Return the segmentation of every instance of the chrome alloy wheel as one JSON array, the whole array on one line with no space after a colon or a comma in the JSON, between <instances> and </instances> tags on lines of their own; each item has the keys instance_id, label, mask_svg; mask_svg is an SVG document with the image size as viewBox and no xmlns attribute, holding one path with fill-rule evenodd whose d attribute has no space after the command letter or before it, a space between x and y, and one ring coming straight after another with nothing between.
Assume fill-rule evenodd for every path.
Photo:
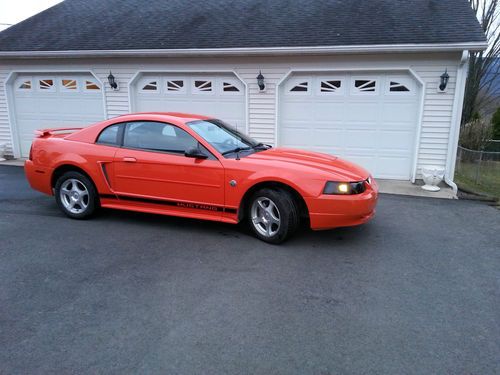
<instances>
[{"instance_id":1,"label":"chrome alloy wheel","mask_svg":"<svg viewBox=\"0 0 500 375\"><path fill-rule=\"evenodd\" d=\"M275 203L270 199L266 197L260 197L254 201L251 207L251 216L253 225L258 232L263 236L268 237L272 237L277 234L280 228L280 213Z\"/></svg>"},{"instance_id":2,"label":"chrome alloy wheel","mask_svg":"<svg viewBox=\"0 0 500 375\"><path fill-rule=\"evenodd\" d=\"M80 181L76 179L72 178L63 182L60 189L60 199L66 210L74 214L79 214L86 210L89 204L89 193L85 185Z\"/></svg>"}]
</instances>

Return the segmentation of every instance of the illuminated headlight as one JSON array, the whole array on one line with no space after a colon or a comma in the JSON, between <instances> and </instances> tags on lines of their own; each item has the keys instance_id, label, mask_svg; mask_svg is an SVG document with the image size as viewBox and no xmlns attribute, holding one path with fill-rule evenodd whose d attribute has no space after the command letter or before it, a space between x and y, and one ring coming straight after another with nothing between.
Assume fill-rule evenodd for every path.
<instances>
[{"instance_id":1,"label":"illuminated headlight","mask_svg":"<svg viewBox=\"0 0 500 375\"><path fill-rule=\"evenodd\" d=\"M334 195L334 194L339 195L344 195L359 194L364 192L366 188L364 181L356 182L340 182L328 181L324 188L323 194Z\"/></svg>"}]
</instances>

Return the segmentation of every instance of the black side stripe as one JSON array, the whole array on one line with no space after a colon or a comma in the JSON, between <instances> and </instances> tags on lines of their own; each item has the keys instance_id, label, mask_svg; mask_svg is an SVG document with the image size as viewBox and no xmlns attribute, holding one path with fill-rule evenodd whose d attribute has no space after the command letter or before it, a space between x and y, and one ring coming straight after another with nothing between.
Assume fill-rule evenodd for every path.
<instances>
[{"instance_id":1,"label":"black side stripe","mask_svg":"<svg viewBox=\"0 0 500 375\"><path fill-rule=\"evenodd\" d=\"M177 201L148 198L135 197L122 195L102 194L101 193L100 198L107 199L115 199L153 204L157 204L171 206L187 208L203 210L219 212L220 211L235 214L237 213L237 209L233 208L229 208L222 206L203 204L188 202L183 202Z\"/></svg>"}]
</instances>

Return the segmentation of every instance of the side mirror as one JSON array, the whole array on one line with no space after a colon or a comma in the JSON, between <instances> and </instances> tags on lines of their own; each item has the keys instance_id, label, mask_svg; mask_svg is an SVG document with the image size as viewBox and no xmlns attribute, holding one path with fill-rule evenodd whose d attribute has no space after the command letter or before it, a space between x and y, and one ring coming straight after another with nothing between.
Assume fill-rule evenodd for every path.
<instances>
[{"instance_id":1,"label":"side mirror","mask_svg":"<svg viewBox=\"0 0 500 375\"><path fill-rule=\"evenodd\" d=\"M187 149L186 149L184 153L185 157L195 158L196 159L207 159L208 157L209 156L205 154L198 148L200 147L191 147Z\"/></svg>"}]
</instances>

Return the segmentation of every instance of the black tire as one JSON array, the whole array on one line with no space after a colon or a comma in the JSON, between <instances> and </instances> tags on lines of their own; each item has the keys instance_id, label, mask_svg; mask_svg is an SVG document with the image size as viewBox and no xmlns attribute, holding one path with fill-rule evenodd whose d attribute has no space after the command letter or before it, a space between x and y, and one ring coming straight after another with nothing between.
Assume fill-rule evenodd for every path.
<instances>
[{"instance_id":1,"label":"black tire","mask_svg":"<svg viewBox=\"0 0 500 375\"><path fill-rule=\"evenodd\" d=\"M55 186L55 199L61 211L69 217L75 219L85 219L91 216L99 206L99 200L96 188L90 179L83 174L75 171L70 171L65 173L57 179ZM77 186L78 191L82 191L80 203L76 202L73 212L67 207L70 199L65 197L71 192L66 191L66 186L73 186L74 182ZM66 193L61 194L61 189L65 189ZM63 202L64 199L66 203Z\"/></svg>"},{"instance_id":2,"label":"black tire","mask_svg":"<svg viewBox=\"0 0 500 375\"><path fill-rule=\"evenodd\" d=\"M269 243L276 244L282 243L290 237L297 229L300 223L300 217L298 204L290 193L281 189L267 188L263 188L254 193L251 197L247 206L247 221L249 226L257 238ZM263 211L265 216L266 212L259 203L265 204L269 199L276 207L267 206L266 209L269 209L276 214L271 216L271 222L279 215L279 225L275 223L270 224L268 219L267 225L262 222L265 218L261 217L258 213ZM272 225L270 232L267 231L268 225ZM256 205L257 212L252 208Z\"/></svg>"}]
</instances>

